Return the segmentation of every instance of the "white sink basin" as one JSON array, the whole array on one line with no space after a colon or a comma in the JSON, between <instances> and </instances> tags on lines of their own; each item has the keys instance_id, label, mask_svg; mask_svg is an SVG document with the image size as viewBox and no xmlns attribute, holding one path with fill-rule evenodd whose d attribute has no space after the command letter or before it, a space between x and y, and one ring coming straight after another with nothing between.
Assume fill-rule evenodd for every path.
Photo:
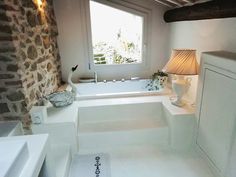
<instances>
[{"instance_id":1,"label":"white sink basin","mask_svg":"<svg viewBox=\"0 0 236 177\"><path fill-rule=\"evenodd\" d=\"M24 140L8 140L4 141L1 141L0 144L0 177L18 177L20 174L26 163L29 158L29 150L27 144L28 143Z\"/></svg>"},{"instance_id":2,"label":"white sink basin","mask_svg":"<svg viewBox=\"0 0 236 177\"><path fill-rule=\"evenodd\" d=\"M23 131L21 122L19 121L3 121L1 122L0 123L0 137L14 136L17 135L23 135Z\"/></svg>"}]
</instances>

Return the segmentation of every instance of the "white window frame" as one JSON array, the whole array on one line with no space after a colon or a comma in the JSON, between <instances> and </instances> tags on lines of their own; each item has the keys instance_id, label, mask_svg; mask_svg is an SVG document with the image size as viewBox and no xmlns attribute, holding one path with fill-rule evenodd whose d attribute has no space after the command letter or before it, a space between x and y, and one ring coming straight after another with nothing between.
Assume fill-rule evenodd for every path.
<instances>
[{"instance_id":1,"label":"white window frame","mask_svg":"<svg viewBox=\"0 0 236 177\"><path fill-rule=\"evenodd\" d=\"M90 0L87 0L85 5L86 21L87 44L88 48L88 66L90 70L101 70L106 69L110 67L111 68L127 67L127 69L131 68L138 69L143 69L147 68L148 64L148 58L150 58L150 47L151 26L150 28L151 20L151 10L133 3L127 2L123 0L92 0L94 1L115 8L140 16L143 18L143 39L142 44L143 42L142 49L142 62L138 63L113 64L95 64L93 55L92 36L91 24L90 15Z\"/></svg>"}]
</instances>

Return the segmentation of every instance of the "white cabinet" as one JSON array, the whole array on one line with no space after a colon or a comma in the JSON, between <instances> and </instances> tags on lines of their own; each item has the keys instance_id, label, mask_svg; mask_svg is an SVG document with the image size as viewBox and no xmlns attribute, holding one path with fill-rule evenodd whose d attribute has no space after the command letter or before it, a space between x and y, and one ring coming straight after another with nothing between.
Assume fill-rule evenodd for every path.
<instances>
[{"instance_id":1,"label":"white cabinet","mask_svg":"<svg viewBox=\"0 0 236 177\"><path fill-rule=\"evenodd\" d=\"M232 160L231 156L235 154L232 150L235 137L236 121L236 54L225 52L211 52L207 53L203 53L201 63L201 73L199 78L198 99L198 103L197 112L198 122L197 145L202 153L211 164L219 175L223 176L227 176L231 177L232 173L229 173L231 164L236 163ZM236 176L234 173L234 177Z\"/></svg>"}]
</instances>

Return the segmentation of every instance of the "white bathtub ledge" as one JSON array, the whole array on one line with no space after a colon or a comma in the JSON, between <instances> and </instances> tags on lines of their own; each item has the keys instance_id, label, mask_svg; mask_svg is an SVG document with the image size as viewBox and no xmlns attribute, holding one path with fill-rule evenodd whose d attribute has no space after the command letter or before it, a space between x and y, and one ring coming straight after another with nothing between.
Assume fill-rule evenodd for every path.
<instances>
[{"instance_id":1,"label":"white bathtub ledge","mask_svg":"<svg viewBox=\"0 0 236 177\"><path fill-rule=\"evenodd\" d=\"M182 107L178 107L174 105L172 105L170 100L169 95L165 96L152 96L132 97L116 98L96 99L86 100L74 101L74 103L73 104L66 107L61 108L57 108L51 107L47 109L48 113L48 118L43 122L48 124L53 123L61 123L72 122L76 124L77 124L78 120L78 109L86 107L86 108L90 107L105 106L119 105L132 104L153 103L158 103L162 104L165 109L169 111L171 115L191 115L195 113L195 108L192 106L188 104Z\"/></svg>"},{"instance_id":2,"label":"white bathtub ledge","mask_svg":"<svg viewBox=\"0 0 236 177\"><path fill-rule=\"evenodd\" d=\"M160 103L164 100L166 96L146 96L142 97L132 97L118 98L114 98L100 99L86 100L78 101L78 106L79 108L86 107L102 106L113 105L119 105L130 104L147 103Z\"/></svg>"},{"instance_id":3,"label":"white bathtub ledge","mask_svg":"<svg viewBox=\"0 0 236 177\"><path fill-rule=\"evenodd\" d=\"M105 106L130 104L149 103L162 103L165 108L173 115L177 115L194 114L195 110L192 106L187 104L183 107L179 107L172 105L170 101L169 96L145 96L143 97L132 97L118 98L98 99L88 100L84 100L78 101L78 108L88 107Z\"/></svg>"}]
</instances>

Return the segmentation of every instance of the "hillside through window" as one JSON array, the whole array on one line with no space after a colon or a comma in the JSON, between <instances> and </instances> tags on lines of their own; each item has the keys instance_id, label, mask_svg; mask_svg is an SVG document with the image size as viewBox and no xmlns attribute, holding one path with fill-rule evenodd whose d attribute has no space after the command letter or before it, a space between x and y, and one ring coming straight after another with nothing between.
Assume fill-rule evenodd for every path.
<instances>
[{"instance_id":1,"label":"hillside through window","mask_svg":"<svg viewBox=\"0 0 236 177\"><path fill-rule=\"evenodd\" d=\"M131 64L142 63L143 31L143 23L144 19L143 17L126 11L103 4L90 0L90 5L91 28L92 36L92 40L93 54L94 64Z\"/></svg>"}]
</instances>

